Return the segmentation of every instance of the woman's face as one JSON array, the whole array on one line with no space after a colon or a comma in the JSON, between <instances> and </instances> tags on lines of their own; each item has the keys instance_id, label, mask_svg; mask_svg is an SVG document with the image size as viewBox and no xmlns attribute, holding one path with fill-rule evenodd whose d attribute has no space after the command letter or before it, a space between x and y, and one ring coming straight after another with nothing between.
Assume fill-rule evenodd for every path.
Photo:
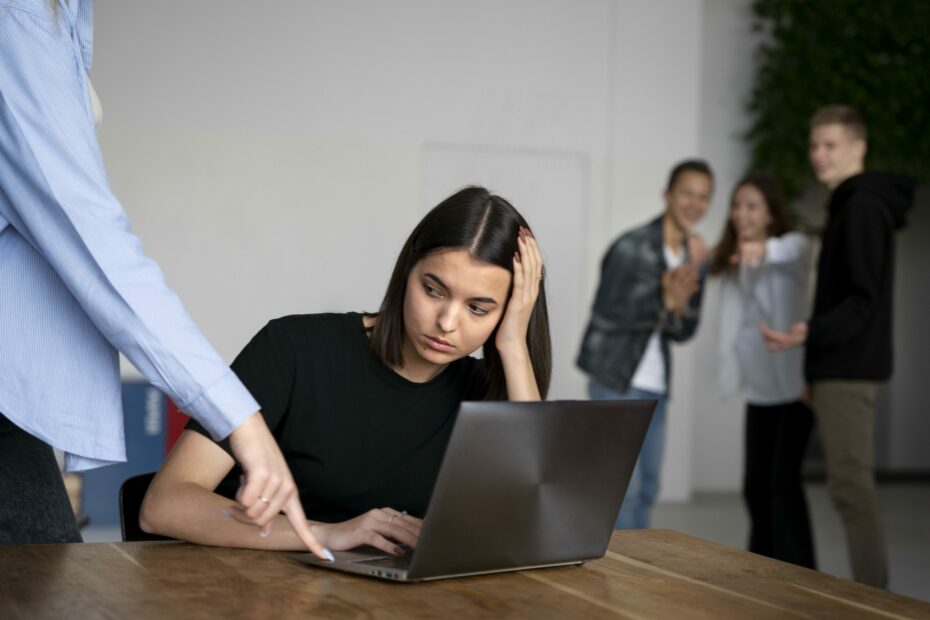
<instances>
[{"instance_id":1,"label":"woman's face","mask_svg":"<svg viewBox=\"0 0 930 620\"><path fill-rule=\"evenodd\" d=\"M764 197L760 190L753 185L743 185L736 190L731 206L730 219L739 240L744 241L758 241L765 240L768 236L768 229L773 221Z\"/></svg>"},{"instance_id":2,"label":"woman's face","mask_svg":"<svg viewBox=\"0 0 930 620\"><path fill-rule=\"evenodd\" d=\"M411 271L408 278L404 303L405 340L404 338L404 373L413 381L426 381L440 372L447 364L468 355L483 345L499 322L505 309L512 277L509 271L500 267L476 261L462 248L431 253L417 263Z\"/></svg>"}]
</instances>

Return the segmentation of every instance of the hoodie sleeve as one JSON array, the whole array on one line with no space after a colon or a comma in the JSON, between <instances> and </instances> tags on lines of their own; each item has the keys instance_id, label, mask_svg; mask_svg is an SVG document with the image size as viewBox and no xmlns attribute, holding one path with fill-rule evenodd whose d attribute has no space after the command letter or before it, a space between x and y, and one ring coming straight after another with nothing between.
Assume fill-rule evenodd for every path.
<instances>
[{"instance_id":1,"label":"hoodie sleeve","mask_svg":"<svg viewBox=\"0 0 930 620\"><path fill-rule=\"evenodd\" d=\"M821 348L842 345L859 334L880 302L882 276L891 266L886 264L887 246L892 242L893 224L883 205L871 195L864 194L855 198L846 206L842 225L844 273L829 274L845 284L849 294L825 313L812 320L809 326L808 344Z\"/></svg>"}]
</instances>

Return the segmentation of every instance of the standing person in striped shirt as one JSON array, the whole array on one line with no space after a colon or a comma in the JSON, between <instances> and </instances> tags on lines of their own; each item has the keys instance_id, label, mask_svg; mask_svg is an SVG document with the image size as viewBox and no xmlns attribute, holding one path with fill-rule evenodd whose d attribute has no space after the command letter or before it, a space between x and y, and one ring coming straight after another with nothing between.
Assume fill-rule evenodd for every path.
<instances>
[{"instance_id":1,"label":"standing person in striped shirt","mask_svg":"<svg viewBox=\"0 0 930 620\"><path fill-rule=\"evenodd\" d=\"M290 472L260 413L258 404L208 343L164 281L158 266L143 254L139 240L130 232L125 212L110 191L95 132L95 113L101 109L88 79L92 54L92 2L87 0L0 0L0 543L80 542L80 538L51 446L64 450L68 470L79 471L125 460L117 351L123 352L141 372L219 439L226 437L246 474L237 498L257 532L266 535L274 516L283 510L304 544L323 558L327 553L308 529Z\"/></svg>"}]
</instances>

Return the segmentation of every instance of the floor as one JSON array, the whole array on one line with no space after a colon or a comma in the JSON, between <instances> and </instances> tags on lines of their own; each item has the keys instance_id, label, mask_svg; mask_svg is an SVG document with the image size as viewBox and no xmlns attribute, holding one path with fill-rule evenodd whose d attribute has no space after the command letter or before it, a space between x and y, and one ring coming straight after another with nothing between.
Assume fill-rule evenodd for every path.
<instances>
[{"instance_id":1,"label":"floor","mask_svg":"<svg viewBox=\"0 0 930 620\"><path fill-rule=\"evenodd\" d=\"M925 482L882 483L879 488L890 559L890 591L930 602L930 483ZM748 519L740 496L732 493L708 494L695 495L691 502L659 504L653 512L653 527L673 529L732 546L744 548L748 539ZM833 508L824 484L807 484L807 490L814 530L817 559L820 570L844 578L851 578L842 524Z\"/></svg>"},{"instance_id":2,"label":"floor","mask_svg":"<svg viewBox=\"0 0 930 620\"><path fill-rule=\"evenodd\" d=\"M930 602L930 482L910 483L883 483L880 487L880 499L884 515L890 555L890 589L894 592ZM740 496L733 493L706 493L695 495L690 502L661 504L656 507L653 517L653 527L672 529L739 548L744 548L748 535L748 521ZM844 578L850 578L843 528L832 506L823 484L808 484L807 489L815 532L815 542L820 570ZM82 532L86 542L120 541L120 527L90 526Z\"/></svg>"}]
</instances>

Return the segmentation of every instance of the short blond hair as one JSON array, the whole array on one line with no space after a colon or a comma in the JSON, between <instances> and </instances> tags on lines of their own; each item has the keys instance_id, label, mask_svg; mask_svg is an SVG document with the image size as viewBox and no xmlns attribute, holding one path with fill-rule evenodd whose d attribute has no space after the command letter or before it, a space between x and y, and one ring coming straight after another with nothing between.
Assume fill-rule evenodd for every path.
<instances>
[{"instance_id":1,"label":"short blond hair","mask_svg":"<svg viewBox=\"0 0 930 620\"><path fill-rule=\"evenodd\" d=\"M812 116L810 120L810 129L812 130L817 127L830 124L839 124L846 128L856 139L867 140L867 128L863 117L856 109L849 105L837 104L833 104L819 108Z\"/></svg>"}]
</instances>

